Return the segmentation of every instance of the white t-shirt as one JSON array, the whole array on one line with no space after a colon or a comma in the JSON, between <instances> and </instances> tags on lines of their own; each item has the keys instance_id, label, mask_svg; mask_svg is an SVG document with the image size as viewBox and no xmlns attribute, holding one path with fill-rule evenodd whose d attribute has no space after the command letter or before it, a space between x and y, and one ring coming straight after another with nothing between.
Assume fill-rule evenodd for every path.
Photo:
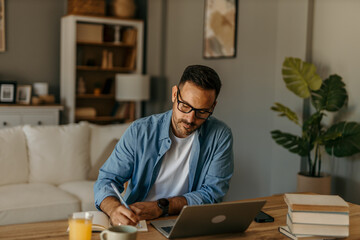
<instances>
[{"instance_id":1,"label":"white t-shirt","mask_svg":"<svg viewBox=\"0 0 360 240\"><path fill-rule=\"evenodd\" d=\"M144 201L155 201L161 198L167 198L175 196L180 196L188 192L188 186L189 164L191 152L191 149L195 134L195 132L185 138L179 138L174 135L170 129L170 137L172 141L171 147L165 154L163 158L159 173L155 182L151 188L147 197Z\"/></svg>"}]
</instances>

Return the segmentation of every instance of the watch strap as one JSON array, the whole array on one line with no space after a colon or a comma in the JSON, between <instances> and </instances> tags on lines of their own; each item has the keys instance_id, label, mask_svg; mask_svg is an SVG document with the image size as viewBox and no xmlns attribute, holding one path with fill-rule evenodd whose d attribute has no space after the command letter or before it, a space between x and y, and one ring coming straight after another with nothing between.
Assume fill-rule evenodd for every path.
<instances>
[{"instance_id":1,"label":"watch strap","mask_svg":"<svg viewBox=\"0 0 360 240\"><path fill-rule=\"evenodd\" d=\"M164 216L168 215L169 207L169 200L165 198L160 198L162 199L158 199L157 202L158 207L162 210L162 215L160 216Z\"/></svg>"}]
</instances>

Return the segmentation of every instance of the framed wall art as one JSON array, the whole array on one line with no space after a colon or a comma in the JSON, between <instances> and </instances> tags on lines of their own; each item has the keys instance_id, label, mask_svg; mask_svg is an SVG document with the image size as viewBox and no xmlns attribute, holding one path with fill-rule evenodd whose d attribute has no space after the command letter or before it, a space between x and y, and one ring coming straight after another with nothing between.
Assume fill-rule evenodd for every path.
<instances>
[{"instance_id":1,"label":"framed wall art","mask_svg":"<svg viewBox=\"0 0 360 240\"><path fill-rule=\"evenodd\" d=\"M5 50L5 0L0 0L0 52L4 52Z\"/></svg>"},{"instance_id":2,"label":"framed wall art","mask_svg":"<svg viewBox=\"0 0 360 240\"><path fill-rule=\"evenodd\" d=\"M15 103L16 89L16 82L0 82L0 103Z\"/></svg>"},{"instance_id":3,"label":"framed wall art","mask_svg":"<svg viewBox=\"0 0 360 240\"><path fill-rule=\"evenodd\" d=\"M32 86L30 85L19 85L17 86L16 103L25 104L30 104L31 98L31 94Z\"/></svg>"},{"instance_id":4,"label":"framed wall art","mask_svg":"<svg viewBox=\"0 0 360 240\"><path fill-rule=\"evenodd\" d=\"M203 54L203 58L232 58L236 57L236 28L237 18L237 0L205 0L204 23L204 31Z\"/></svg>"}]
</instances>

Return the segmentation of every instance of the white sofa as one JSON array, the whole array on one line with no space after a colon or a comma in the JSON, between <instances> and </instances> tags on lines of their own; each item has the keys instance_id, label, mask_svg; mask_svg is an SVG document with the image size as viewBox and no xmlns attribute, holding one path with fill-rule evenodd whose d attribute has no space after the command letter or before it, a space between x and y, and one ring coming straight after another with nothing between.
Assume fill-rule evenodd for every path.
<instances>
[{"instance_id":1,"label":"white sofa","mask_svg":"<svg viewBox=\"0 0 360 240\"><path fill-rule=\"evenodd\" d=\"M57 126L25 126L9 128L0 130L0 225L67 219L68 215L73 212L95 210L94 202L93 185L97 177L99 168L111 153L116 143L130 124L109 125L103 126L85 123Z\"/></svg>"}]
</instances>

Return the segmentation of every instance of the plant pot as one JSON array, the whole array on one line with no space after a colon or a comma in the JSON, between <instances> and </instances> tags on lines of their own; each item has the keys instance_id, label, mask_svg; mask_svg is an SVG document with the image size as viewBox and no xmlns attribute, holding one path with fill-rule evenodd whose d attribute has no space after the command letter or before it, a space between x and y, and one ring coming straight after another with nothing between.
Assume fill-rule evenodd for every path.
<instances>
[{"instance_id":1,"label":"plant pot","mask_svg":"<svg viewBox=\"0 0 360 240\"><path fill-rule=\"evenodd\" d=\"M303 173L298 173L297 178L297 192L307 192L330 195L331 193L331 176L327 174L321 174L321 177L316 177L308 176Z\"/></svg>"}]
</instances>

